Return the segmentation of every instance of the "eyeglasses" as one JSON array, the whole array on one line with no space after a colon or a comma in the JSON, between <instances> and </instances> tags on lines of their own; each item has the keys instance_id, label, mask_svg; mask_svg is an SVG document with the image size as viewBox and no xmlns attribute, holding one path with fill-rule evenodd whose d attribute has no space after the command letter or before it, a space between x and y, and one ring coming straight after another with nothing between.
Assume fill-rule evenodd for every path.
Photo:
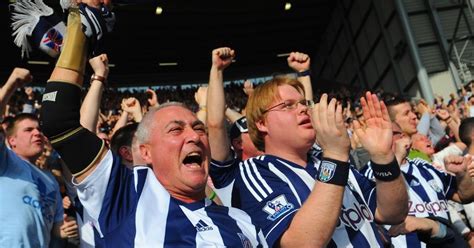
<instances>
[{"instance_id":1,"label":"eyeglasses","mask_svg":"<svg viewBox=\"0 0 474 248\"><path fill-rule=\"evenodd\" d=\"M314 104L315 103L311 100L309 100L303 99L298 101L296 100L286 100L271 107L270 107L262 112L265 113L274 110L279 107L282 106L279 110L291 110L296 109L298 104L300 104L309 108L313 108Z\"/></svg>"}]
</instances>

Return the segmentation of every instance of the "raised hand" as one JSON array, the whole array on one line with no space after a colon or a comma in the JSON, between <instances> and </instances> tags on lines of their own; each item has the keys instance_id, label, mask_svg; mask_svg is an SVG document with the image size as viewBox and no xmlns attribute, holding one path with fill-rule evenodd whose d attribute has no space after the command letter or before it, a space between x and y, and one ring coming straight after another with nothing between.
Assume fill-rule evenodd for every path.
<instances>
[{"instance_id":1,"label":"raised hand","mask_svg":"<svg viewBox=\"0 0 474 248\"><path fill-rule=\"evenodd\" d=\"M354 130L359 138L362 145L369 153L372 161L378 164L388 164L393 160L394 156L392 149L392 127L387 108L383 102L384 101L379 101L378 97L374 94L367 92L365 96L360 99L366 125L364 129L358 121L354 121Z\"/></svg>"},{"instance_id":2,"label":"raised hand","mask_svg":"<svg viewBox=\"0 0 474 248\"><path fill-rule=\"evenodd\" d=\"M342 107L334 98L328 103L328 95L324 93L321 97L320 102L314 106L312 114L313 123L317 133L316 140L323 150L323 157L334 159L341 161L348 161L349 157L350 144L350 140L344 124L342 112Z\"/></svg>"},{"instance_id":3,"label":"raised hand","mask_svg":"<svg viewBox=\"0 0 474 248\"><path fill-rule=\"evenodd\" d=\"M148 103L149 103L150 107L155 107L159 105L158 99L155 91L151 89L147 89L146 92L146 93L150 95L151 97L147 99Z\"/></svg>"},{"instance_id":4,"label":"raised hand","mask_svg":"<svg viewBox=\"0 0 474 248\"><path fill-rule=\"evenodd\" d=\"M399 164L402 164L402 161L407 157L409 150L411 147L411 139L408 137L404 137L395 141L395 152L394 150L395 156Z\"/></svg>"},{"instance_id":5,"label":"raised hand","mask_svg":"<svg viewBox=\"0 0 474 248\"><path fill-rule=\"evenodd\" d=\"M22 87L26 84L31 82L33 79L33 78L29 70L22 68L14 68L7 82L12 82L16 88Z\"/></svg>"},{"instance_id":6,"label":"raised hand","mask_svg":"<svg viewBox=\"0 0 474 248\"><path fill-rule=\"evenodd\" d=\"M446 121L450 116L449 112L447 110L443 109L437 109L436 111L436 115L440 118L442 119L440 120L444 120Z\"/></svg>"},{"instance_id":7,"label":"raised hand","mask_svg":"<svg viewBox=\"0 0 474 248\"><path fill-rule=\"evenodd\" d=\"M133 113L137 111L141 111L141 107L140 104L136 98L132 97L121 100L123 101L122 102L122 110L128 113Z\"/></svg>"},{"instance_id":8,"label":"raised hand","mask_svg":"<svg viewBox=\"0 0 474 248\"><path fill-rule=\"evenodd\" d=\"M212 67L218 70L223 70L229 66L232 62L232 61L235 57L235 51L230 48L226 47L221 47L223 48L218 48L213 50L212 53Z\"/></svg>"},{"instance_id":9,"label":"raised hand","mask_svg":"<svg viewBox=\"0 0 474 248\"><path fill-rule=\"evenodd\" d=\"M207 93L208 87L206 86L200 86L196 92L195 93L194 97L197 104L201 107L206 106L207 97Z\"/></svg>"},{"instance_id":10,"label":"raised hand","mask_svg":"<svg viewBox=\"0 0 474 248\"><path fill-rule=\"evenodd\" d=\"M102 54L100 55L95 57L89 60L89 64L90 64L93 70L95 75L105 77L103 78L107 78L108 76L109 71L108 58L106 54Z\"/></svg>"},{"instance_id":11,"label":"raised hand","mask_svg":"<svg viewBox=\"0 0 474 248\"><path fill-rule=\"evenodd\" d=\"M467 170L467 168L471 166L472 168L472 157L471 155L461 156L454 155L450 155L444 158L444 160L445 166L447 171L451 172L459 176L461 176L465 174Z\"/></svg>"},{"instance_id":12,"label":"raised hand","mask_svg":"<svg viewBox=\"0 0 474 248\"><path fill-rule=\"evenodd\" d=\"M288 66L297 72L301 72L306 71L310 69L310 58L307 54L299 52L291 52L287 59L288 65Z\"/></svg>"},{"instance_id":13,"label":"raised hand","mask_svg":"<svg viewBox=\"0 0 474 248\"><path fill-rule=\"evenodd\" d=\"M252 94L254 89L253 84L250 80L245 80L243 87L243 90L246 95L249 96Z\"/></svg>"}]
</instances>

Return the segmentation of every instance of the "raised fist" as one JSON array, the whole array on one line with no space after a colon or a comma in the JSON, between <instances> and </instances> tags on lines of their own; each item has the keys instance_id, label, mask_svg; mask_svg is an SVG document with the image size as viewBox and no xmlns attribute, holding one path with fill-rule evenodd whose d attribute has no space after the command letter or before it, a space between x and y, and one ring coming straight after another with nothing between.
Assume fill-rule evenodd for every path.
<instances>
[{"instance_id":1,"label":"raised fist","mask_svg":"<svg viewBox=\"0 0 474 248\"><path fill-rule=\"evenodd\" d=\"M95 75L101 76L107 79L109 71L108 58L106 54L102 54L100 55L95 57L89 60L89 62L93 70Z\"/></svg>"},{"instance_id":2,"label":"raised fist","mask_svg":"<svg viewBox=\"0 0 474 248\"><path fill-rule=\"evenodd\" d=\"M291 52L287 59L288 65L288 66L297 72L301 72L309 70L310 66L310 58L307 54L298 52Z\"/></svg>"},{"instance_id":3,"label":"raised fist","mask_svg":"<svg viewBox=\"0 0 474 248\"><path fill-rule=\"evenodd\" d=\"M246 80L244 83L243 88L244 93L248 96L250 96L253 92L254 89L253 84L250 80Z\"/></svg>"},{"instance_id":4,"label":"raised fist","mask_svg":"<svg viewBox=\"0 0 474 248\"><path fill-rule=\"evenodd\" d=\"M12 80L17 88L22 87L26 84L31 82L33 78L29 70L22 68L14 68L10 76L9 81Z\"/></svg>"},{"instance_id":5,"label":"raised fist","mask_svg":"<svg viewBox=\"0 0 474 248\"><path fill-rule=\"evenodd\" d=\"M230 48L226 47L221 47L223 48L218 48L213 50L212 53L212 66L219 70L223 70L229 66L232 62L235 56L235 51Z\"/></svg>"}]
</instances>

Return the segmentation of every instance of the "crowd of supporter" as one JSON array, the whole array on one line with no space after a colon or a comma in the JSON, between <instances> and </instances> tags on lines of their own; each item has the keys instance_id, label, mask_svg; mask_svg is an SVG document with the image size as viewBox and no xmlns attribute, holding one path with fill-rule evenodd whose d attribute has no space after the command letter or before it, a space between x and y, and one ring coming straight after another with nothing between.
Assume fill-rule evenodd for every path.
<instances>
[{"instance_id":1,"label":"crowd of supporter","mask_svg":"<svg viewBox=\"0 0 474 248\"><path fill-rule=\"evenodd\" d=\"M301 52L291 52L286 60L294 75L276 76L264 82L224 83L225 70L236 56L236 51L224 46L211 51L211 67L208 84L194 87L164 87L157 89L120 91L106 83L109 72L107 54L92 54L88 45L101 41L94 27L110 32L106 24L92 27L89 19L80 17L86 12L99 23L110 21L114 17L104 6L108 1L83 0L78 6L68 6L68 35L50 79L41 91L26 86L33 78L27 69L15 68L0 90L1 133L0 138L0 216L0 247L260 247L474 247L474 141L474 83L468 83L445 99L439 95L433 103L381 90L369 91L358 86L342 86L324 91L311 81L311 56ZM83 77L87 59L94 73L85 88ZM21 11L31 7L23 1Z\"/></svg>"}]
</instances>

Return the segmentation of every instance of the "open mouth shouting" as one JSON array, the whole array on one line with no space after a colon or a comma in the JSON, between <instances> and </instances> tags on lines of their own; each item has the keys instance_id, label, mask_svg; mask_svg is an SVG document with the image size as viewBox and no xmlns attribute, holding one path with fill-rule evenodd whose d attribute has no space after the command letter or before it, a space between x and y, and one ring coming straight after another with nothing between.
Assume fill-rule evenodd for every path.
<instances>
[{"instance_id":1,"label":"open mouth shouting","mask_svg":"<svg viewBox=\"0 0 474 248\"><path fill-rule=\"evenodd\" d=\"M196 168L200 168L202 167L203 159L204 161L203 156L201 152L193 151L195 152L191 152L188 154L186 156L183 160L183 165L184 165L189 168L195 169Z\"/></svg>"}]
</instances>

